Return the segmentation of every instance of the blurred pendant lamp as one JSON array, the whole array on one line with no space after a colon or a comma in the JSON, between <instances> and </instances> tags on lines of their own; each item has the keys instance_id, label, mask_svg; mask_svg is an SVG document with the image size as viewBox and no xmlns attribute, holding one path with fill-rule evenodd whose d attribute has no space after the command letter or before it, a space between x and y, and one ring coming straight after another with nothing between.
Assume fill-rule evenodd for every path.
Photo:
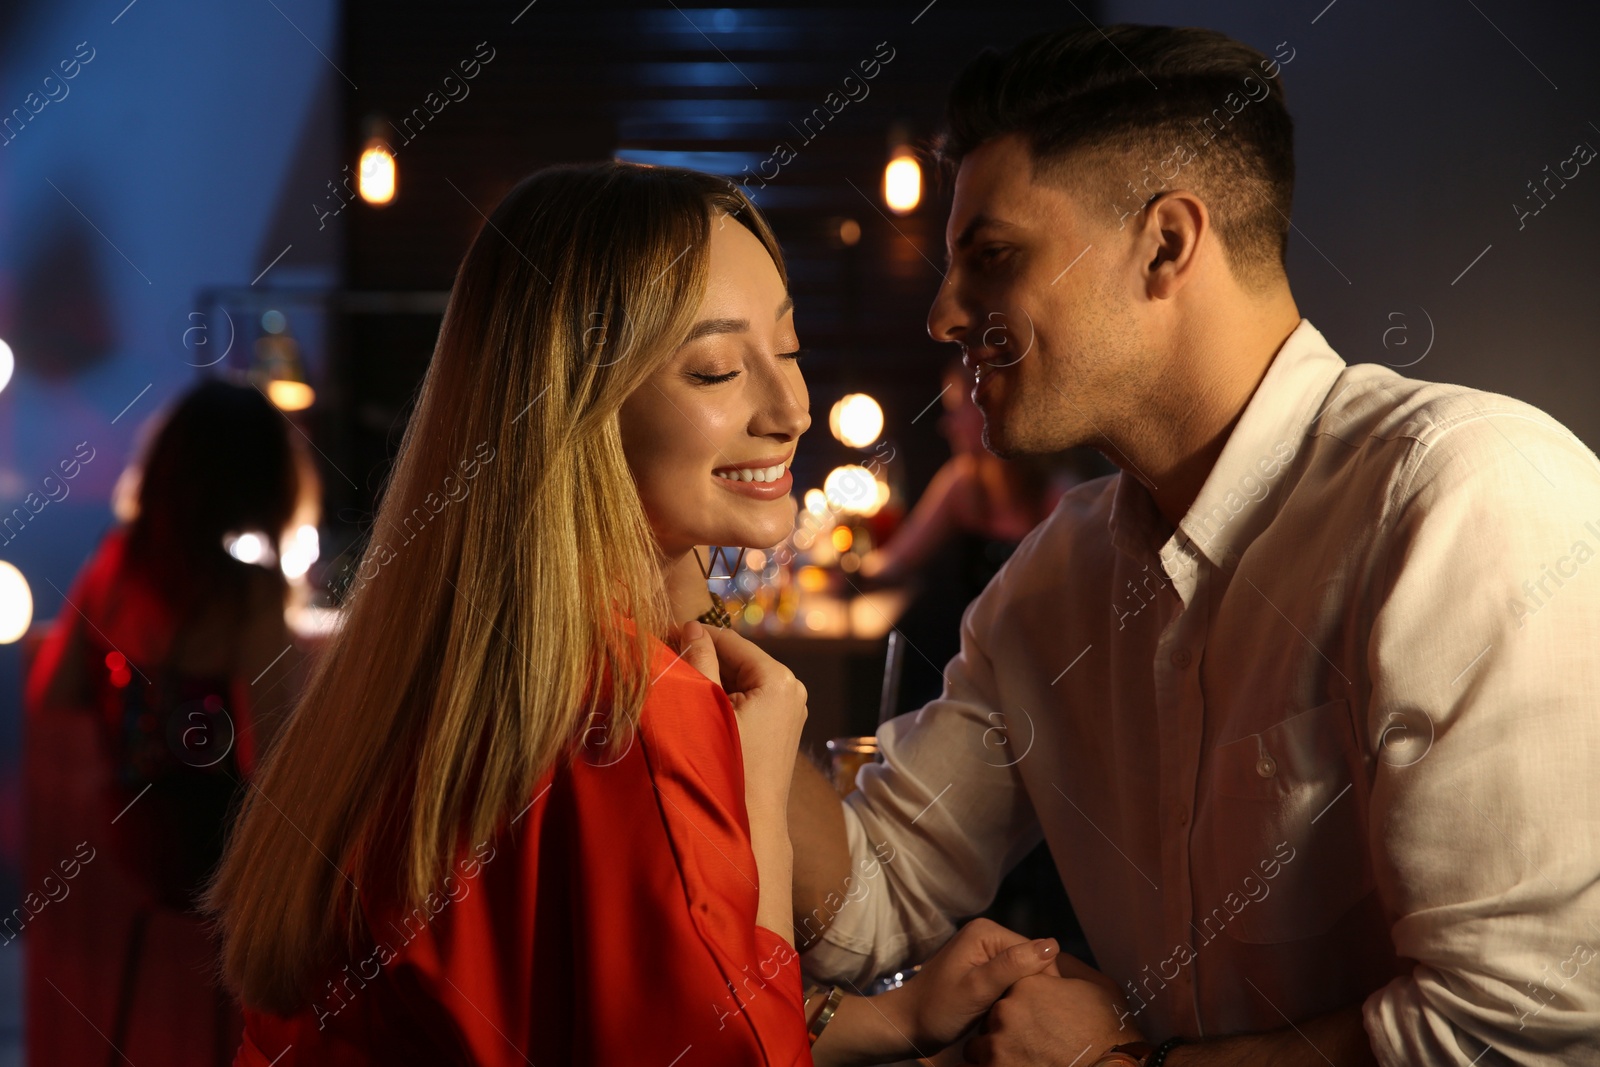
<instances>
[{"instance_id":1,"label":"blurred pendant lamp","mask_svg":"<svg viewBox=\"0 0 1600 1067\"><path fill-rule=\"evenodd\" d=\"M905 215L914 211L921 201L923 190L922 168L911 145L907 126L896 122L889 130L889 159L885 166L881 193L885 203L896 215Z\"/></svg>"},{"instance_id":2,"label":"blurred pendant lamp","mask_svg":"<svg viewBox=\"0 0 1600 1067\"><path fill-rule=\"evenodd\" d=\"M379 116L371 116L366 123L367 135L358 165L358 191L363 200L370 205L381 207L391 203L397 192L397 165L395 155L389 144L378 132L388 124Z\"/></svg>"},{"instance_id":3,"label":"blurred pendant lamp","mask_svg":"<svg viewBox=\"0 0 1600 1067\"><path fill-rule=\"evenodd\" d=\"M269 310L262 315L263 335L255 341L252 374L261 389L281 411L299 411L310 407L315 399L315 393L308 380L298 344L288 332L286 318L279 310Z\"/></svg>"}]
</instances>

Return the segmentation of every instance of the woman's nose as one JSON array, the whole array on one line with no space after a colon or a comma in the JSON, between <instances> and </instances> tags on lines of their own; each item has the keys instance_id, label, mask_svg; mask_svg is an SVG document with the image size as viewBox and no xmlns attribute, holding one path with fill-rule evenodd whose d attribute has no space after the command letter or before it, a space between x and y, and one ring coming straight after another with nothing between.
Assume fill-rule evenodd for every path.
<instances>
[{"instance_id":1,"label":"woman's nose","mask_svg":"<svg viewBox=\"0 0 1600 1067\"><path fill-rule=\"evenodd\" d=\"M809 398L803 384L796 386L787 375L777 374L772 377L772 385L759 412L757 432L763 435L777 435L791 441L803 434L810 426Z\"/></svg>"}]
</instances>

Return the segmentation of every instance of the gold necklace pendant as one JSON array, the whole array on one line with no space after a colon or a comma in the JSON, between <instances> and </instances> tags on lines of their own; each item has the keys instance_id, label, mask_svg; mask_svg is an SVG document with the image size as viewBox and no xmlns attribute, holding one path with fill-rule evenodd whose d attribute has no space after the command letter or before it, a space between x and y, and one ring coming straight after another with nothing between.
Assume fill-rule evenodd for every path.
<instances>
[{"instance_id":1,"label":"gold necklace pendant","mask_svg":"<svg viewBox=\"0 0 1600 1067\"><path fill-rule=\"evenodd\" d=\"M712 625L724 628L732 628L732 618L722 599L716 592L707 590L712 600L712 606L696 618L698 622L707 625Z\"/></svg>"}]
</instances>

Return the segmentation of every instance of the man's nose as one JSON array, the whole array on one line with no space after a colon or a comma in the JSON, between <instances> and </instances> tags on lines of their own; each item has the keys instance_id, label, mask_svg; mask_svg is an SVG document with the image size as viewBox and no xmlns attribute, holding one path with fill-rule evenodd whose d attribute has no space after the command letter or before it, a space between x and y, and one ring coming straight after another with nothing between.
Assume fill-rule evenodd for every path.
<instances>
[{"instance_id":1,"label":"man's nose","mask_svg":"<svg viewBox=\"0 0 1600 1067\"><path fill-rule=\"evenodd\" d=\"M943 342L961 342L966 333L968 325L967 318L955 296L955 286L948 276L937 293L930 307L927 319L928 334L933 340Z\"/></svg>"}]
</instances>

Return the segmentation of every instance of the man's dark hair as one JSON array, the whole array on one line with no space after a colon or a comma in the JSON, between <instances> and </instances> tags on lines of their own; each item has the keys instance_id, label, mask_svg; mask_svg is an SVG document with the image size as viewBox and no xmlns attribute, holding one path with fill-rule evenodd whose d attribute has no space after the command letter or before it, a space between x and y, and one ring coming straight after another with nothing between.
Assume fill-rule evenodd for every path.
<instances>
[{"instance_id":1,"label":"man's dark hair","mask_svg":"<svg viewBox=\"0 0 1600 1067\"><path fill-rule=\"evenodd\" d=\"M963 69L950 92L944 128L934 145L936 159L953 172L965 156L993 137L1017 133L1027 142L1037 175L1074 185L1092 206L1124 221L1166 188L1190 188L1205 202L1233 273L1247 288L1260 289L1280 277L1285 262L1294 177L1292 122L1285 105L1279 63L1215 30L1113 24L1102 29L1086 26L1034 35L1004 53L987 48Z\"/></svg>"}]
</instances>

